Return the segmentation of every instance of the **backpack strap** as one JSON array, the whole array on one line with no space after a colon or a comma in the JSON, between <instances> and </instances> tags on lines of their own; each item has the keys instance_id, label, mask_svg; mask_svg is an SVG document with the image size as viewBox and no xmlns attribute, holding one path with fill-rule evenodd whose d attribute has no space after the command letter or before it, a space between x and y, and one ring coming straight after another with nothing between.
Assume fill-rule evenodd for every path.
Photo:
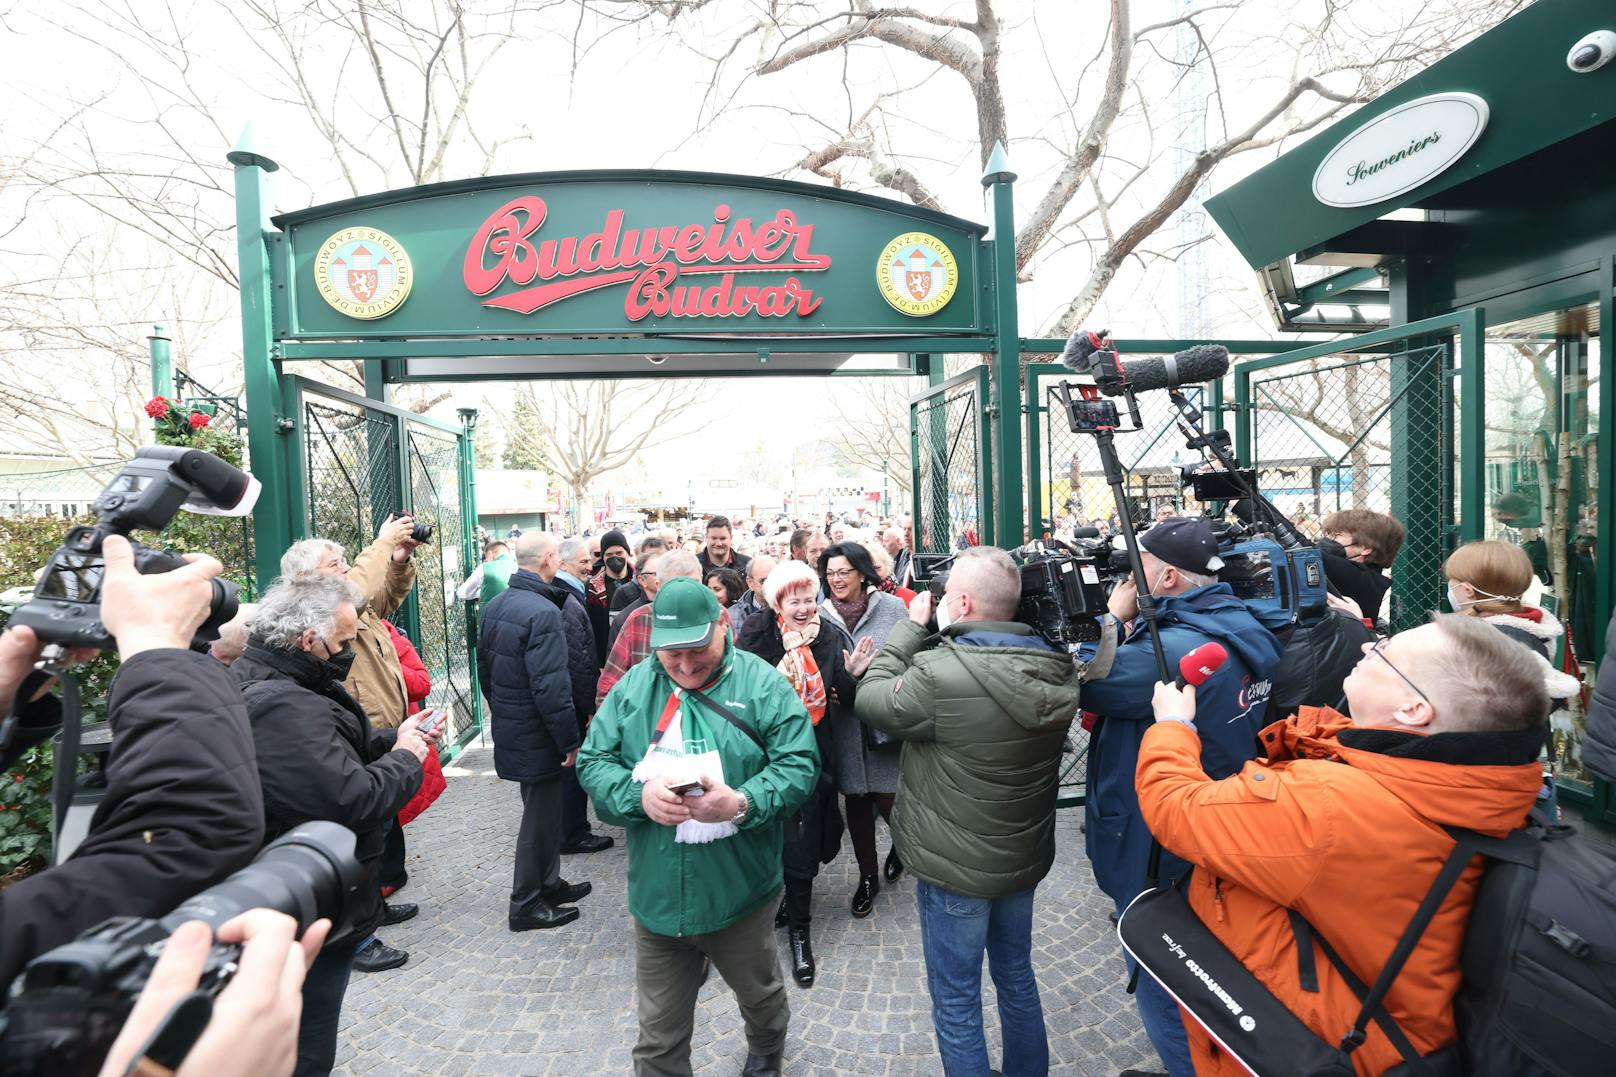
<instances>
[{"instance_id":1,"label":"backpack strap","mask_svg":"<svg viewBox=\"0 0 1616 1077\"><path fill-rule=\"evenodd\" d=\"M768 752L764 739L754 728L741 720L731 710L717 702L700 690L686 688L685 693L724 718L754 742L767 760Z\"/></svg>"}]
</instances>

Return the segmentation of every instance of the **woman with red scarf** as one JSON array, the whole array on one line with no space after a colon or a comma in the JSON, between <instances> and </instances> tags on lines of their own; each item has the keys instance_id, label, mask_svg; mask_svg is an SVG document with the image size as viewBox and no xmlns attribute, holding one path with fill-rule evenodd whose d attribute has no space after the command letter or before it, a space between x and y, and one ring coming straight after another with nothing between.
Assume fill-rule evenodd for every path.
<instances>
[{"instance_id":1,"label":"woman with red scarf","mask_svg":"<svg viewBox=\"0 0 1616 1077\"><path fill-rule=\"evenodd\" d=\"M810 936L810 910L813 881L821 864L830 862L839 850L843 824L837 805L836 783L831 770L834 754L828 717L833 708L851 712L858 678L867 669L876 651L868 639L849 651L850 641L843 633L821 622L816 602L819 578L804 562L786 561L773 568L765 583L765 596L775 616L753 615L746 620L735 645L771 663L790 681L813 722L821 769L818 785L798 813L786 821L783 857L785 893L775 926L788 925L793 977L799 986L811 986L816 974Z\"/></svg>"}]
</instances>

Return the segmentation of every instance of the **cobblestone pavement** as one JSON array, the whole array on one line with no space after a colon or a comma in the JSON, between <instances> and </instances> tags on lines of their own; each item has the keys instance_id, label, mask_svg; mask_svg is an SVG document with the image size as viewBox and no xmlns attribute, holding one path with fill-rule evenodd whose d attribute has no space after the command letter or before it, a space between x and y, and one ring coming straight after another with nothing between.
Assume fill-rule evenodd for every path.
<instances>
[{"instance_id":1,"label":"cobblestone pavement","mask_svg":"<svg viewBox=\"0 0 1616 1077\"><path fill-rule=\"evenodd\" d=\"M626 853L619 828L596 825L619 840L613 850L562 859L565 878L594 884L579 920L562 929L514 934L505 925L513 846L520 813L517 788L494 777L491 748L474 745L448 769L449 789L408 831L409 884L396 900L420 903L420 917L382 932L385 941L412 954L405 968L384 974L355 974L345 1001L337 1072L341 1074L561 1075L626 1074L636 1031L632 938L626 901ZM845 839L841 857L820 873L814 897L815 986L805 991L786 979L792 1009L785 1070L791 1075L940 1075L935 1049L912 880L907 874L881 891L871 918L854 921L846 909L857 879L850 845ZM1129 1067L1158 1068L1128 995L1106 898L1095 888L1083 853L1078 810L1063 810L1060 816L1057 865L1038 890L1034 954L1052 1053L1052 1073L1111 1076ZM715 974L699 994L692 1062L700 1077L733 1077L745 1055L744 1035L732 994ZM984 1006L991 1058L1000 1056L992 983L984 972ZM883 825L878 839L883 857L889 841Z\"/></svg>"}]
</instances>

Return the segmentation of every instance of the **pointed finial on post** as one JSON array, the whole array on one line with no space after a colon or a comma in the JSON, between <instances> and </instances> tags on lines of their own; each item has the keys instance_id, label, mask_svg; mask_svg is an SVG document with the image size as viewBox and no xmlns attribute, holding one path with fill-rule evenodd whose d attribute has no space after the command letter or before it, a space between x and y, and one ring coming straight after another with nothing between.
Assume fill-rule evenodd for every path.
<instances>
[{"instance_id":1,"label":"pointed finial on post","mask_svg":"<svg viewBox=\"0 0 1616 1077\"><path fill-rule=\"evenodd\" d=\"M984 187L990 187L995 184L1013 182L1017 177L1010 167L1007 153L1002 142L996 141L991 151L981 182Z\"/></svg>"},{"instance_id":2,"label":"pointed finial on post","mask_svg":"<svg viewBox=\"0 0 1616 1077\"><path fill-rule=\"evenodd\" d=\"M279 164L268 155L256 136L252 122L250 120L244 127L235 147L227 154L227 161L238 166L257 166L267 172L273 172L279 169Z\"/></svg>"}]
</instances>

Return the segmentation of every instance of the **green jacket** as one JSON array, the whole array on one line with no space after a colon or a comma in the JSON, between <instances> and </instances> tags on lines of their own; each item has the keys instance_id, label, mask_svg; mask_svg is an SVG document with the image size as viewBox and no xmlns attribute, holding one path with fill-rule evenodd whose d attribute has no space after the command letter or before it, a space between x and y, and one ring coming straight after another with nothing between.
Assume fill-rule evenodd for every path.
<instances>
[{"instance_id":1,"label":"green jacket","mask_svg":"<svg viewBox=\"0 0 1616 1077\"><path fill-rule=\"evenodd\" d=\"M482 578L480 594L481 609L486 609L490 601L508 588L510 578L518 568L514 555L508 552L482 565Z\"/></svg>"},{"instance_id":2,"label":"green jacket","mask_svg":"<svg viewBox=\"0 0 1616 1077\"><path fill-rule=\"evenodd\" d=\"M629 909L634 918L648 930L666 936L690 936L719 930L750 914L782 888L783 823L800 807L818 782L820 765L813 727L803 706L786 677L757 657L728 644L721 679L704 693L762 734L768 757L749 736L693 700L684 707L685 740L703 739L721 754L726 783L744 793L751 808L738 834L706 844L676 844L674 827L652 823L641 807L641 785L632 779L632 768L644 758L659 715L674 685L654 656L635 665L616 685L592 720L577 761L578 777L603 821L627 828Z\"/></svg>"},{"instance_id":3,"label":"green jacket","mask_svg":"<svg viewBox=\"0 0 1616 1077\"><path fill-rule=\"evenodd\" d=\"M1069 655L1052 647L1025 625L1011 622L965 622L928 637L925 629L906 620L894 628L860 684L854 710L866 723L904 740L893 827L902 862L918 877L955 893L984 898L1005 897L1034 887L1048 873L1055 856L1055 807L1058 769L1068 728L1079 711L1080 671Z\"/></svg>"}]
</instances>

